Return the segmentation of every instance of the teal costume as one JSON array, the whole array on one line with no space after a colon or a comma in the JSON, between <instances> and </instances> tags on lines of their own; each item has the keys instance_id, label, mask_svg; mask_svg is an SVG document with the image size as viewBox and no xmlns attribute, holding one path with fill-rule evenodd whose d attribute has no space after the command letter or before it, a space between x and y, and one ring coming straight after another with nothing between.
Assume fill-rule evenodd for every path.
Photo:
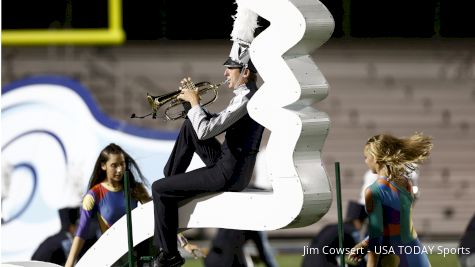
<instances>
[{"instance_id":1,"label":"teal costume","mask_svg":"<svg viewBox=\"0 0 475 267\"><path fill-rule=\"evenodd\" d=\"M393 267L397 266L402 267L426 267L430 266L428 258L418 238L412 222L412 208L414 200L411 191L411 184L406 188L401 188L392 182L388 181L386 177L379 177L370 187L373 206L372 210L368 211L369 219L369 250L379 254L379 261L378 266Z\"/></svg>"}]
</instances>

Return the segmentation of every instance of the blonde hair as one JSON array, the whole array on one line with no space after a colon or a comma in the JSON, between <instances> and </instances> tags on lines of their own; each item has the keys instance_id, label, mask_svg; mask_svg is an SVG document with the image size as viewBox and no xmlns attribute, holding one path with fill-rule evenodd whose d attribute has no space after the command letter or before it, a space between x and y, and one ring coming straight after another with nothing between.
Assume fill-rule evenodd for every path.
<instances>
[{"instance_id":1,"label":"blonde hair","mask_svg":"<svg viewBox=\"0 0 475 267\"><path fill-rule=\"evenodd\" d=\"M398 138L390 134L382 134L376 135L368 139L365 148L366 151L375 158L376 162L380 165L386 167L388 173L388 177L399 177L403 176L407 178L410 172L414 171L415 165L421 163L429 157L431 150L433 146L431 137L418 133L416 133L411 136L406 138Z\"/></svg>"}]
</instances>

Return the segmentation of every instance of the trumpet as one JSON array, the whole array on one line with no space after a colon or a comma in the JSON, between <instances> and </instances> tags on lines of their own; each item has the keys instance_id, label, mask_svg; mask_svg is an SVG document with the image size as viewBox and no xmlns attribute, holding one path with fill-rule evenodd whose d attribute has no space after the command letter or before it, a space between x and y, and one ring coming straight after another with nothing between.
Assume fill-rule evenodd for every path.
<instances>
[{"instance_id":1,"label":"trumpet","mask_svg":"<svg viewBox=\"0 0 475 267\"><path fill-rule=\"evenodd\" d=\"M158 117L163 117L169 120L176 120L185 117L187 112L186 105L188 102L177 98L181 93L181 89L159 96L153 96L147 93L146 99L152 111L148 114L143 116L136 116L135 112L131 116L131 118L144 118L150 116L154 119ZM215 84L205 81L203 82L193 83L190 78L184 80L181 88L196 90L201 99L202 96L212 93L211 98L200 106L206 106L216 101L218 97L218 88L230 81L228 80ZM166 106L166 108L162 107Z\"/></svg>"}]
</instances>

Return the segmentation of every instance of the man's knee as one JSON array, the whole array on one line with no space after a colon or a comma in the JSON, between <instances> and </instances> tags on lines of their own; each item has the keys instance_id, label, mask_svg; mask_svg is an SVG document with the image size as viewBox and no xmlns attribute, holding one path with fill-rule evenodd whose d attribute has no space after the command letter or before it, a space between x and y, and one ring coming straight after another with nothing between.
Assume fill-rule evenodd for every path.
<instances>
[{"instance_id":1,"label":"man's knee","mask_svg":"<svg viewBox=\"0 0 475 267\"><path fill-rule=\"evenodd\" d=\"M173 193L175 190L174 182L169 180L168 178L162 178L152 183L152 195L155 197L160 197L160 198L173 196Z\"/></svg>"},{"instance_id":2,"label":"man's knee","mask_svg":"<svg viewBox=\"0 0 475 267\"><path fill-rule=\"evenodd\" d=\"M152 189L152 194L154 197L154 199L156 195L157 196L162 195L164 192L165 186L162 179L160 179L153 182L151 187Z\"/></svg>"}]
</instances>

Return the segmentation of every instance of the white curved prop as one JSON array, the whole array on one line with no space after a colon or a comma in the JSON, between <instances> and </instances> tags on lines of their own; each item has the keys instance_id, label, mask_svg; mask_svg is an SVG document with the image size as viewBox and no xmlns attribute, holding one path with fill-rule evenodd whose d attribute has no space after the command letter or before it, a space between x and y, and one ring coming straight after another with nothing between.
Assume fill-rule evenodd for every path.
<instances>
[{"instance_id":1,"label":"white curved prop","mask_svg":"<svg viewBox=\"0 0 475 267\"><path fill-rule=\"evenodd\" d=\"M242 0L237 3L248 8L270 21L270 27L261 33L252 43L250 49L252 59L264 81L264 83L248 104L248 110L251 117L271 131L265 154L265 167L267 171L263 172L272 183L273 192L228 192L209 197L198 198L180 208L180 228L214 227L257 230L272 230L281 228L305 226L315 222L326 213L331 204L331 189L321 161L321 152L329 127L329 117L309 106L325 98L328 92L328 84L309 55L329 38L333 30L334 20L324 5L317 1L302 0L286 1L269 0L265 1Z\"/></svg>"},{"instance_id":2,"label":"white curved prop","mask_svg":"<svg viewBox=\"0 0 475 267\"><path fill-rule=\"evenodd\" d=\"M228 192L197 197L179 208L179 228L206 228L210 227L255 230L272 230L283 228L307 226L319 220L329 209L332 199L330 184L325 172L321 158L321 152L328 132L330 120L326 114L311 107L311 105L327 97L329 85L309 55L314 50L324 43L331 35L334 25L333 18L324 5L318 1L300 0L289 1L283 0L242 0L237 3L244 5L269 21L271 25L255 39L251 45L251 57L265 82L248 104L248 110L251 117L271 131L266 153L257 155L264 158L264 164L255 167L262 169L258 173L271 180L273 192ZM113 225L99 241L83 257L77 266L108 266L127 251L127 244L124 240L126 222L124 217ZM153 204L149 203L135 209L132 213L134 245L153 236ZM115 249L102 249L111 247Z\"/></svg>"}]
</instances>

